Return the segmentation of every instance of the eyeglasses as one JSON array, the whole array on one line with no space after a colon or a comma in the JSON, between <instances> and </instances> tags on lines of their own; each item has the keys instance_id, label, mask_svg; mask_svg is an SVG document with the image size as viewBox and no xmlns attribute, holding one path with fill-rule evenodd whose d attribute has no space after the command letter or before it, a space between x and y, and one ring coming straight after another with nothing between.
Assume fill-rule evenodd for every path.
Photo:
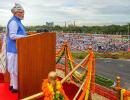
<instances>
[{"instance_id":1,"label":"eyeglasses","mask_svg":"<svg viewBox=\"0 0 130 100\"><path fill-rule=\"evenodd\" d=\"M24 13L24 10L18 10L17 13Z\"/></svg>"},{"instance_id":2,"label":"eyeglasses","mask_svg":"<svg viewBox=\"0 0 130 100\"><path fill-rule=\"evenodd\" d=\"M25 13L23 11L21 12L19 11L18 13Z\"/></svg>"}]
</instances>

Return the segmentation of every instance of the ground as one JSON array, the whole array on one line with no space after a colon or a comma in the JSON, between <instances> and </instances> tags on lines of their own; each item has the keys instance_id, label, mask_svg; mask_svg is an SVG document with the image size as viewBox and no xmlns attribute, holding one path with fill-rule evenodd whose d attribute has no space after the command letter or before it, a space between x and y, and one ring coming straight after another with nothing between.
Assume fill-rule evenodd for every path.
<instances>
[{"instance_id":1,"label":"ground","mask_svg":"<svg viewBox=\"0 0 130 100\"><path fill-rule=\"evenodd\" d=\"M121 86L126 89L130 89L130 60L124 60L110 59L96 59L96 74L104 76L111 79L115 80L116 76L120 76L121 78Z\"/></svg>"}]
</instances>

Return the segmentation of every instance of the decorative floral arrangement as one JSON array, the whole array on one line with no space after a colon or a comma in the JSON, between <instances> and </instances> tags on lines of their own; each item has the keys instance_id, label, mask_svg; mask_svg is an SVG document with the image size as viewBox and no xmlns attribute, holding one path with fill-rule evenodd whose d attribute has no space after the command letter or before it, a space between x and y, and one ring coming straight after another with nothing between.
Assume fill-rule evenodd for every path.
<instances>
[{"instance_id":1,"label":"decorative floral arrangement","mask_svg":"<svg viewBox=\"0 0 130 100\"><path fill-rule=\"evenodd\" d=\"M56 89L58 91L54 92L54 90L52 84L49 83L48 81L48 79L46 79L44 80L42 85L43 94L44 94L44 100L64 100L64 99L66 100L65 98L68 98L65 94L64 92L60 81L56 80ZM67 100L69 100L67 99Z\"/></svg>"}]
</instances>

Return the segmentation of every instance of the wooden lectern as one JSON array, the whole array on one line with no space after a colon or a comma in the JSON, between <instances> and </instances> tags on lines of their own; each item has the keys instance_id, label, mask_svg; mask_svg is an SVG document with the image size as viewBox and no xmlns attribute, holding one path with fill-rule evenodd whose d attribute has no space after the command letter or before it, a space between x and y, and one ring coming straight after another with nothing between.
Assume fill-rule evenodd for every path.
<instances>
[{"instance_id":1,"label":"wooden lectern","mask_svg":"<svg viewBox=\"0 0 130 100\"><path fill-rule=\"evenodd\" d=\"M37 93L42 91L41 90L42 82L44 78L47 78L48 74L49 71L55 70L55 64L56 42L56 34L54 33L38 33L36 34L22 38L18 39L17 40L16 45L17 43L18 57L18 79L19 95L19 99L21 99L26 97Z\"/></svg>"}]
</instances>

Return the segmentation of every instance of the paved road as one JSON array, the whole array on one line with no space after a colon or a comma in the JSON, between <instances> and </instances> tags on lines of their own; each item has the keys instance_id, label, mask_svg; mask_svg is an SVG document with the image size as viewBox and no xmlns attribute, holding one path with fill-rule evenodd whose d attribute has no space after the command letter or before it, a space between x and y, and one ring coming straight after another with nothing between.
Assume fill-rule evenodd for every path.
<instances>
[{"instance_id":1,"label":"paved road","mask_svg":"<svg viewBox=\"0 0 130 100\"><path fill-rule=\"evenodd\" d=\"M120 76L121 78L121 86L127 89L130 89L130 60L124 61L126 60L122 60L108 59L96 59L96 74L104 76L111 79L115 80L116 76Z\"/></svg>"}]
</instances>

